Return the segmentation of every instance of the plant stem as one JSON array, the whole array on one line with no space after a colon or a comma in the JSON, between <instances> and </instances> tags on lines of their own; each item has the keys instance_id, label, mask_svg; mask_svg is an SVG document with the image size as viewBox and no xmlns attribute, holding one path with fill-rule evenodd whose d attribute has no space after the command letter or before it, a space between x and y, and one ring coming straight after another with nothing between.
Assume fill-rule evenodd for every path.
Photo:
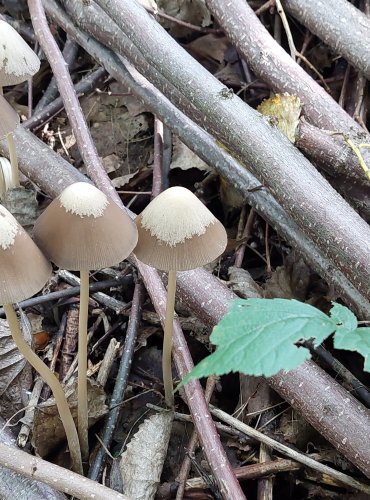
<instances>
[{"instance_id":1,"label":"plant stem","mask_svg":"<svg viewBox=\"0 0 370 500\"><path fill-rule=\"evenodd\" d=\"M89 271L81 270L80 273L80 302L79 325L78 352L78 433L80 441L82 457L83 462L87 462L89 457L88 434L88 411L87 388L87 333L88 311L89 289Z\"/></svg>"},{"instance_id":2,"label":"plant stem","mask_svg":"<svg viewBox=\"0 0 370 500\"><path fill-rule=\"evenodd\" d=\"M12 304L5 304L4 308L6 316L11 332L14 341L22 354L41 376L50 387L53 393L58 410L64 427L71 456L73 470L82 474L82 467L80 447L78 436L68 403L61 385L55 375L33 351L24 339L20 329L17 317Z\"/></svg>"},{"instance_id":3,"label":"plant stem","mask_svg":"<svg viewBox=\"0 0 370 500\"><path fill-rule=\"evenodd\" d=\"M164 331L163 354L162 360L163 374L163 378L165 393L165 400L168 407L173 408L174 404L171 358L174 311L175 304L176 284L176 271L171 270L168 274L167 299L166 313Z\"/></svg>"},{"instance_id":4,"label":"plant stem","mask_svg":"<svg viewBox=\"0 0 370 500\"><path fill-rule=\"evenodd\" d=\"M12 187L19 187L20 185L19 176L18 163L15 144L14 141L13 135L14 134L10 133L6 135L6 137L8 144L9 150L9 154L12 171L12 180L13 184Z\"/></svg>"}]
</instances>

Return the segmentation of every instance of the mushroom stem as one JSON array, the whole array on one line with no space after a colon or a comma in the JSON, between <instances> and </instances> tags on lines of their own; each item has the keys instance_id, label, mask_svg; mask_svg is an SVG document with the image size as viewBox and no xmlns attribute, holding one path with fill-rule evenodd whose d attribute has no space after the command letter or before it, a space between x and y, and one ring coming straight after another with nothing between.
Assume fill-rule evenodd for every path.
<instances>
[{"instance_id":1,"label":"mushroom stem","mask_svg":"<svg viewBox=\"0 0 370 500\"><path fill-rule=\"evenodd\" d=\"M163 356L162 355L163 378L165 393L165 400L168 407L173 408L174 402L172 372L171 358L172 348L172 343L173 325L175 305L176 283L176 271L170 270L168 274L167 299L165 324L164 329Z\"/></svg>"},{"instance_id":2,"label":"mushroom stem","mask_svg":"<svg viewBox=\"0 0 370 500\"><path fill-rule=\"evenodd\" d=\"M34 352L24 339L20 329L17 317L12 304L4 304L4 309L13 339L19 350L28 361L41 376L50 387L53 393L55 400L66 435L71 457L73 470L78 473L82 474L82 467L80 447L77 433L74 421L72 417L70 409L63 390L58 380L54 374Z\"/></svg>"},{"instance_id":3,"label":"mushroom stem","mask_svg":"<svg viewBox=\"0 0 370 500\"><path fill-rule=\"evenodd\" d=\"M89 290L89 270L80 270L80 301L79 324L78 351L78 433L80 441L83 463L87 462L89 457L88 432L88 409L87 386L87 332L88 312Z\"/></svg>"},{"instance_id":4,"label":"mushroom stem","mask_svg":"<svg viewBox=\"0 0 370 500\"><path fill-rule=\"evenodd\" d=\"M14 140L13 135L14 134L10 133L6 135L7 142L8 144L10 161L12 169L12 180L13 186L11 187L19 187L20 185L19 176L18 163L15 144Z\"/></svg>"}]
</instances>

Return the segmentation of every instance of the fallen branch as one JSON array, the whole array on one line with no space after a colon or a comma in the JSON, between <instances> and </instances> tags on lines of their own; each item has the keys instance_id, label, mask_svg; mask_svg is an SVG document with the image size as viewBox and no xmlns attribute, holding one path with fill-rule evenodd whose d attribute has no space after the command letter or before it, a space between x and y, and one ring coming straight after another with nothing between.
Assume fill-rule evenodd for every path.
<instances>
[{"instance_id":1,"label":"fallen branch","mask_svg":"<svg viewBox=\"0 0 370 500\"><path fill-rule=\"evenodd\" d=\"M18 449L10 447L4 444L0 443L0 464L29 479L40 481L58 490L83 500L116 500L130 500L129 497L114 491L96 482L83 477L71 471L26 453Z\"/></svg>"},{"instance_id":2,"label":"fallen branch","mask_svg":"<svg viewBox=\"0 0 370 500\"><path fill-rule=\"evenodd\" d=\"M320 2L316 0L282 0L283 5L286 10L301 23L322 40L338 55L346 58L349 63L370 79L370 50L369 43L363 43L370 38L370 19L358 9L346 0L326 0Z\"/></svg>"},{"instance_id":3,"label":"fallen branch","mask_svg":"<svg viewBox=\"0 0 370 500\"><path fill-rule=\"evenodd\" d=\"M370 142L370 137L358 123L348 115L344 109L316 82L307 74L271 36L244 0L232 0L226 10L223 0L207 0L207 5L241 55L246 61L257 77L264 82L275 92L286 92L298 96L304 105L303 111L304 115L309 122L322 129L345 133L356 141L365 142ZM369 183L358 165L356 171L357 181L365 186ZM353 172L350 166L343 165L342 176L352 176ZM326 2L322 2L322 8L326 10L325 18L330 9L326 8ZM366 154L365 161L370 165L370 154ZM314 8L318 3L314 0L309 2ZM363 200L368 206L370 202L368 196ZM357 50L357 46L353 46L353 50ZM347 24L342 27L347 30ZM306 3L299 0L300 4Z\"/></svg>"},{"instance_id":4,"label":"fallen branch","mask_svg":"<svg viewBox=\"0 0 370 500\"><path fill-rule=\"evenodd\" d=\"M366 297L370 297L370 270L368 264L368 255L370 251L370 228L315 169L279 131L272 127L254 110L237 97L225 93L226 88L177 44L139 4L112 0L108 3L98 0L98 4L118 25L126 34L136 48L145 54L147 62L195 106L195 120L201 115L201 124L206 126L208 130L240 158L260 181L266 185L292 218L320 249ZM147 65L137 68L145 74ZM177 105L182 108L180 100ZM363 235L359 241L358 234ZM165 93L167 89L159 89Z\"/></svg>"},{"instance_id":5,"label":"fallen branch","mask_svg":"<svg viewBox=\"0 0 370 500\"><path fill-rule=\"evenodd\" d=\"M201 158L209 164L245 197L246 201L282 236L301 252L305 259L315 271L327 280L361 318L366 318L370 304L347 280L302 232L266 189L256 189L260 185L256 178L251 174L234 158L228 154L215 142L213 138L180 111L150 83L128 64L124 65L115 54L73 25L66 14L54 0L43 0L50 16L94 58L117 80L132 90L156 116L160 117L163 122L191 149ZM78 21L86 27L90 27L90 22L85 20L83 10ZM78 9L77 3L67 0L69 8ZM75 16L80 10L73 10ZM92 4L87 11L92 11ZM119 34L115 30L117 40Z\"/></svg>"}]
</instances>

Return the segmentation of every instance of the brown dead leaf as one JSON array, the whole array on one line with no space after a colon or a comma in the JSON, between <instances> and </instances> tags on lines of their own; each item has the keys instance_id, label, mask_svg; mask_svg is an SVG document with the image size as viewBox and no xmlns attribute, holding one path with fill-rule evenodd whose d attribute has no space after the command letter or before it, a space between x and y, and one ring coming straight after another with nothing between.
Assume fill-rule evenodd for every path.
<instances>
[{"instance_id":1,"label":"brown dead leaf","mask_svg":"<svg viewBox=\"0 0 370 500\"><path fill-rule=\"evenodd\" d=\"M232 45L225 36L219 36L212 33L200 37L186 45L186 47L200 57L218 62L220 65L224 60L225 51Z\"/></svg>"},{"instance_id":2,"label":"brown dead leaf","mask_svg":"<svg viewBox=\"0 0 370 500\"><path fill-rule=\"evenodd\" d=\"M272 274L270 279L266 282L264 287L265 291L265 298L283 298L290 299L295 298L291 286L290 281L290 277L287 273L285 267L277 267L275 271Z\"/></svg>"},{"instance_id":3,"label":"brown dead leaf","mask_svg":"<svg viewBox=\"0 0 370 500\"><path fill-rule=\"evenodd\" d=\"M26 189L21 187L7 191L3 196L1 203L9 211L26 230L31 230L39 214L38 203L36 197L36 191L33 189Z\"/></svg>"},{"instance_id":4,"label":"brown dead leaf","mask_svg":"<svg viewBox=\"0 0 370 500\"><path fill-rule=\"evenodd\" d=\"M179 168L182 170L187 170L193 168L195 168L201 171L208 172L214 170L202 160L194 153L183 143L180 140L177 136L173 136L173 148L172 161L170 167L172 169Z\"/></svg>"},{"instance_id":5,"label":"brown dead leaf","mask_svg":"<svg viewBox=\"0 0 370 500\"><path fill-rule=\"evenodd\" d=\"M254 297L258 298L262 295L262 291L250 274L247 270L234 266L230 266L228 271L229 273L229 279L228 286L238 295L243 298L250 298Z\"/></svg>"},{"instance_id":6,"label":"brown dead leaf","mask_svg":"<svg viewBox=\"0 0 370 500\"><path fill-rule=\"evenodd\" d=\"M158 0L157 3L159 10L163 11L167 14L180 20L182 20L200 27L205 27L210 25L212 21L210 13L205 4L204 0ZM168 29L173 37L182 37L192 32L193 30L167 20L159 18L160 23L167 29Z\"/></svg>"},{"instance_id":7,"label":"brown dead leaf","mask_svg":"<svg viewBox=\"0 0 370 500\"><path fill-rule=\"evenodd\" d=\"M171 432L171 426L173 418L173 412L169 411L153 415L144 421L128 445L126 451L122 454L120 462L124 493L129 497L133 499L148 500L154 499L159 484L164 462L167 452L168 444Z\"/></svg>"},{"instance_id":8,"label":"brown dead leaf","mask_svg":"<svg viewBox=\"0 0 370 500\"><path fill-rule=\"evenodd\" d=\"M0 318L0 413L2 417L8 419L27 404L27 396L31 383L31 369L23 356L19 351L11 335L7 321ZM30 345L31 342L31 335L29 331L24 331L25 338Z\"/></svg>"},{"instance_id":9,"label":"brown dead leaf","mask_svg":"<svg viewBox=\"0 0 370 500\"><path fill-rule=\"evenodd\" d=\"M47 401L39 405L36 409L32 432L32 444L40 457L46 456L65 440L65 434L54 399L55 398L51 398ZM88 379L88 400L89 422L89 427L97 422L103 416L107 413L107 407L105 403L106 395L103 389L96 383ZM68 402L70 406L73 418L77 421L77 380L73 379L65 390Z\"/></svg>"},{"instance_id":10,"label":"brown dead leaf","mask_svg":"<svg viewBox=\"0 0 370 500\"><path fill-rule=\"evenodd\" d=\"M7 390L9 386L21 372L26 364L26 360L19 351L13 340L7 321L3 319L0 319L0 369L1 373L0 382L0 396ZM30 339L26 340L30 343Z\"/></svg>"}]
</instances>

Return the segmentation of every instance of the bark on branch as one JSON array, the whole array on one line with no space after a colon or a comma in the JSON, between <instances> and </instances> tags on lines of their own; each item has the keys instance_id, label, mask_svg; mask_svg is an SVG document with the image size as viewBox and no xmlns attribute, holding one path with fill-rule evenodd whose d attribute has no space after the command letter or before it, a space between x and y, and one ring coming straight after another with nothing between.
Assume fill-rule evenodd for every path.
<instances>
[{"instance_id":1,"label":"bark on branch","mask_svg":"<svg viewBox=\"0 0 370 500\"><path fill-rule=\"evenodd\" d=\"M148 64L138 69L145 75L149 63L196 108L195 120L199 120L199 114L203 116L200 124L220 140L243 161L260 181L267 186L282 206L303 231L314 241L321 250L365 296L370 297L370 270L368 266L368 256L370 252L370 228L322 177L317 171L279 131L269 125L264 118L238 98L224 93L227 89L178 45L138 3L113 0L108 3L98 0L98 4L125 33L137 50L144 54ZM171 89L160 88L164 94L171 99ZM363 235L360 242L357 234ZM182 103L176 102L181 109ZM125 55L130 58L130 53Z\"/></svg>"},{"instance_id":2,"label":"bark on branch","mask_svg":"<svg viewBox=\"0 0 370 500\"><path fill-rule=\"evenodd\" d=\"M327 0L323 1L313 0L282 0L283 7L294 17L333 49L336 54L344 57L353 66L370 79L370 46L368 42L370 39L370 19L358 9L346 0Z\"/></svg>"}]
</instances>

